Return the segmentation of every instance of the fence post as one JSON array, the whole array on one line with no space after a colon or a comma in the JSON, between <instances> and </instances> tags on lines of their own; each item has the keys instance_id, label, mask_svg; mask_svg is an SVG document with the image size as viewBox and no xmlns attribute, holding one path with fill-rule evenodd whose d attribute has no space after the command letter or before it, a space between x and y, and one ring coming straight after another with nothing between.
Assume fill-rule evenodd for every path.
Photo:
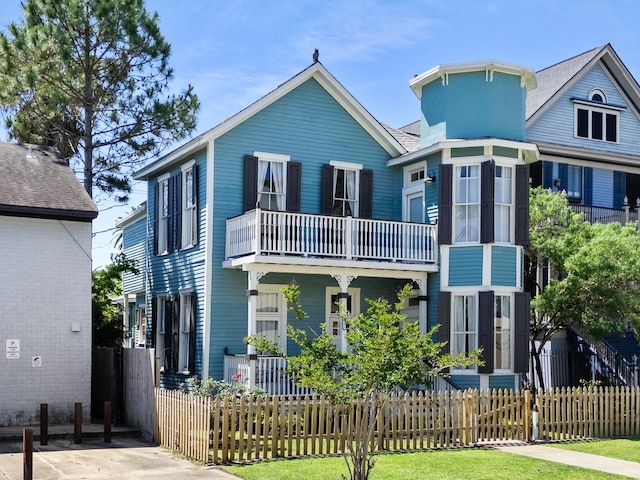
<instances>
[{"instance_id":1,"label":"fence post","mask_svg":"<svg viewBox=\"0 0 640 480\"><path fill-rule=\"evenodd\" d=\"M40 404L40 445L48 445L48 404Z\"/></svg>"},{"instance_id":2,"label":"fence post","mask_svg":"<svg viewBox=\"0 0 640 480\"><path fill-rule=\"evenodd\" d=\"M531 429L531 425L533 420L532 416L531 403L531 390L523 390L524 396L523 401L524 403L522 413L524 432L523 431L524 441L528 442L532 440Z\"/></svg>"},{"instance_id":3,"label":"fence post","mask_svg":"<svg viewBox=\"0 0 640 480\"><path fill-rule=\"evenodd\" d=\"M640 386L638 380L638 359L637 355L634 354L632 358L631 370L631 374L632 378L631 377L632 385L629 386L637 387Z\"/></svg>"},{"instance_id":4,"label":"fence post","mask_svg":"<svg viewBox=\"0 0 640 480\"><path fill-rule=\"evenodd\" d=\"M75 419L74 428L74 444L81 444L82 440L82 403L75 403L75 410L74 421Z\"/></svg>"},{"instance_id":5,"label":"fence post","mask_svg":"<svg viewBox=\"0 0 640 480\"><path fill-rule=\"evenodd\" d=\"M33 430L28 428L23 429L23 480L32 480L33 476Z\"/></svg>"},{"instance_id":6,"label":"fence post","mask_svg":"<svg viewBox=\"0 0 640 480\"><path fill-rule=\"evenodd\" d=\"M104 401L103 413L104 431L104 443L111 443L112 433L112 405L111 401Z\"/></svg>"}]
</instances>

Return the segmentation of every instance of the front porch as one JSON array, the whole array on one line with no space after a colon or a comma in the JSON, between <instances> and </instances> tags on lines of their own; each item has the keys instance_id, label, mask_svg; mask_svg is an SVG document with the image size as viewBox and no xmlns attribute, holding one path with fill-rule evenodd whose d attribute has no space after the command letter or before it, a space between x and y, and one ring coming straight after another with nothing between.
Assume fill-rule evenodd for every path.
<instances>
[{"instance_id":1,"label":"front porch","mask_svg":"<svg viewBox=\"0 0 640 480\"><path fill-rule=\"evenodd\" d=\"M237 266L243 257L251 256L255 258L277 254L283 257L291 257L299 259L295 263L335 264L339 262L375 262L433 264L437 263L437 225L416 223L295 213L256 209L227 220L225 266ZM290 259L280 258L276 263L288 263Z\"/></svg>"},{"instance_id":2,"label":"front porch","mask_svg":"<svg viewBox=\"0 0 640 480\"><path fill-rule=\"evenodd\" d=\"M266 356L260 356L256 354L236 355L224 354L224 380L231 383L241 380L247 388L257 387L265 391L269 395L308 395L312 393L310 389L301 388L296 385L294 379L286 373L287 361L284 357Z\"/></svg>"}]
</instances>

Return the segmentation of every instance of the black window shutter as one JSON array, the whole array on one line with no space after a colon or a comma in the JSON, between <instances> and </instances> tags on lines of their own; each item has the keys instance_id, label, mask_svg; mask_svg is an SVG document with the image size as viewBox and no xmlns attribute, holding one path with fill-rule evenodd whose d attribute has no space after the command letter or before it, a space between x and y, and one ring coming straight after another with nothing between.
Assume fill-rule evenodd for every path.
<instances>
[{"instance_id":1,"label":"black window shutter","mask_svg":"<svg viewBox=\"0 0 640 480\"><path fill-rule=\"evenodd\" d=\"M529 170L528 165L517 165L515 173L516 177L515 182L515 245L529 246Z\"/></svg>"},{"instance_id":2,"label":"black window shutter","mask_svg":"<svg viewBox=\"0 0 640 480\"><path fill-rule=\"evenodd\" d=\"M195 374L195 361L196 339L196 325L195 321L196 313L196 298L195 293L191 293L191 309L189 323L189 348L188 365L188 369L191 374Z\"/></svg>"},{"instance_id":3,"label":"black window shutter","mask_svg":"<svg viewBox=\"0 0 640 480\"><path fill-rule=\"evenodd\" d=\"M199 228L199 219L198 188L198 166L194 164L193 169L193 187L192 196L195 207L195 212L192 225L193 231L192 237L193 245L196 245L198 242Z\"/></svg>"},{"instance_id":4,"label":"black window shutter","mask_svg":"<svg viewBox=\"0 0 640 480\"><path fill-rule=\"evenodd\" d=\"M258 178L257 180L258 170L258 158L250 155L246 155L244 161L244 212L252 210L256 208L257 200Z\"/></svg>"},{"instance_id":5,"label":"black window shutter","mask_svg":"<svg viewBox=\"0 0 640 480\"><path fill-rule=\"evenodd\" d=\"M559 163L558 166L558 175L560 182L560 191L566 191L568 186L568 165L563 163Z\"/></svg>"},{"instance_id":6,"label":"black window shutter","mask_svg":"<svg viewBox=\"0 0 640 480\"><path fill-rule=\"evenodd\" d=\"M149 330L151 334L148 334L146 339L148 348L155 348L156 346L157 319L157 298L153 297L151 300L151 325Z\"/></svg>"},{"instance_id":7,"label":"black window shutter","mask_svg":"<svg viewBox=\"0 0 640 480\"><path fill-rule=\"evenodd\" d=\"M538 187L542 186L542 161L538 161L530 165L530 170L531 186Z\"/></svg>"},{"instance_id":8,"label":"black window shutter","mask_svg":"<svg viewBox=\"0 0 640 480\"><path fill-rule=\"evenodd\" d=\"M553 187L553 162L547 161L542 161L543 168L542 177L542 184L543 188L547 189Z\"/></svg>"},{"instance_id":9,"label":"black window shutter","mask_svg":"<svg viewBox=\"0 0 640 480\"><path fill-rule=\"evenodd\" d=\"M452 202L453 180L453 165L448 164L440 165L440 185L438 205L439 210L438 225L438 240L440 245L448 245L452 243L452 213L453 207Z\"/></svg>"},{"instance_id":10,"label":"black window shutter","mask_svg":"<svg viewBox=\"0 0 640 480\"><path fill-rule=\"evenodd\" d=\"M181 367L179 364L179 351L180 329L180 295L175 295L173 299L172 306L172 321L171 330L172 338L173 342L171 346L172 349L173 371L177 371Z\"/></svg>"},{"instance_id":11,"label":"black window shutter","mask_svg":"<svg viewBox=\"0 0 640 480\"><path fill-rule=\"evenodd\" d=\"M331 215L332 211L333 197L333 174L334 170L333 166L324 163L322 173L321 196L321 213L324 215Z\"/></svg>"},{"instance_id":12,"label":"black window shutter","mask_svg":"<svg viewBox=\"0 0 640 480\"><path fill-rule=\"evenodd\" d=\"M170 253L174 250L174 208L175 202L174 198L175 194L175 177L170 177L168 180L168 206L167 229L167 252Z\"/></svg>"},{"instance_id":13,"label":"black window shutter","mask_svg":"<svg viewBox=\"0 0 640 480\"><path fill-rule=\"evenodd\" d=\"M359 178L360 183L359 186L359 218L372 218L373 184L373 170L361 170Z\"/></svg>"},{"instance_id":14,"label":"black window shutter","mask_svg":"<svg viewBox=\"0 0 640 480\"><path fill-rule=\"evenodd\" d=\"M437 343L445 343L440 352L442 354L450 353L451 349L450 335L451 311L451 292L439 292L438 297L438 321L439 325ZM446 368L443 372L448 371Z\"/></svg>"},{"instance_id":15,"label":"black window shutter","mask_svg":"<svg viewBox=\"0 0 640 480\"><path fill-rule=\"evenodd\" d=\"M480 243L493 243L494 239L494 204L495 182L495 163L492 159L481 163L481 201L480 224Z\"/></svg>"},{"instance_id":16,"label":"black window shutter","mask_svg":"<svg viewBox=\"0 0 640 480\"><path fill-rule=\"evenodd\" d=\"M593 206L593 167L584 167L584 181L583 190L584 194L583 199L583 204L586 206Z\"/></svg>"},{"instance_id":17,"label":"black window shutter","mask_svg":"<svg viewBox=\"0 0 640 480\"><path fill-rule=\"evenodd\" d=\"M287 162L287 180L286 203L286 210L290 212L300 212L300 201L301 197L300 193L301 187L301 162Z\"/></svg>"},{"instance_id":18,"label":"black window shutter","mask_svg":"<svg viewBox=\"0 0 640 480\"><path fill-rule=\"evenodd\" d=\"M624 198L626 194L626 173L619 171L614 171L614 209L621 209L624 202Z\"/></svg>"},{"instance_id":19,"label":"black window shutter","mask_svg":"<svg viewBox=\"0 0 640 480\"><path fill-rule=\"evenodd\" d=\"M182 217L183 213L182 198L182 173L180 172L175 178L175 194L174 199L175 201L174 206L175 212L174 219L175 241L175 249L178 250L182 248Z\"/></svg>"},{"instance_id":20,"label":"black window shutter","mask_svg":"<svg viewBox=\"0 0 640 480\"><path fill-rule=\"evenodd\" d=\"M151 213L153 216L153 251L154 255L158 255L158 232L159 220L160 212L161 208L159 204L159 183L156 183L154 187L154 204L155 208Z\"/></svg>"},{"instance_id":21,"label":"black window shutter","mask_svg":"<svg viewBox=\"0 0 640 480\"><path fill-rule=\"evenodd\" d=\"M495 344L494 321L495 317L494 312L494 291L480 291L479 296L478 343L478 347L482 349L481 359L486 363L482 366L478 366L478 373L485 374L493 373L495 360L494 354Z\"/></svg>"},{"instance_id":22,"label":"black window shutter","mask_svg":"<svg viewBox=\"0 0 640 480\"><path fill-rule=\"evenodd\" d=\"M519 292L515 293L514 338L514 373L526 373L529 369L529 349L530 327L530 292Z\"/></svg>"}]
</instances>

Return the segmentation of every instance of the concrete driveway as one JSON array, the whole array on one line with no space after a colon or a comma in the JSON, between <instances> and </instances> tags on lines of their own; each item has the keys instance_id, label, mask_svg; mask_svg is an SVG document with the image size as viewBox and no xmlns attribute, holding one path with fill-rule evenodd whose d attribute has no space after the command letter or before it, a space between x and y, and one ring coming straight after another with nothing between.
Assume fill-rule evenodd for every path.
<instances>
[{"instance_id":1,"label":"concrete driveway","mask_svg":"<svg viewBox=\"0 0 640 480\"><path fill-rule=\"evenodd\" d=\"M187 479L192 478L229 480L238 478L222 471L217 467L199 466L176 456L164 449L149 445L136 438L113 438L112 444L106 444L100 439L83 439L83 444L77 445L70 440L60 439L50 440L48 446L40 446L38 441L34 442L33 463L33 479ZM0 442L0 479L22 480L23 476L23 459L21 442Z\"/></svg>"}]
</instances>

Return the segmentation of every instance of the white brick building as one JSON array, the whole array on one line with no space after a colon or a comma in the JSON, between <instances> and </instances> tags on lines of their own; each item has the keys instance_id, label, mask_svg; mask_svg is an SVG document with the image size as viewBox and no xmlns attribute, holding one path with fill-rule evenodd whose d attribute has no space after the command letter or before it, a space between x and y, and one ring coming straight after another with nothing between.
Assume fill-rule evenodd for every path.
<instances>
[{"instance_id":1,"label":"white brick building","mask_svg":"<svg viewBox=\"0 0 640 480\"><path fill-rule=\"evenodd\" d=\"M0 348L4 350L0 356L0 426L33 424L38 422L41 403L48 403L50 424L73 421L74 403L82 402L85 418L90 415L91 370L91 220L97 216L97 209L68 166L49 149L0 143L0 283L3 287L3 300L0 304Z\"/></svg>"}]
</instances>

